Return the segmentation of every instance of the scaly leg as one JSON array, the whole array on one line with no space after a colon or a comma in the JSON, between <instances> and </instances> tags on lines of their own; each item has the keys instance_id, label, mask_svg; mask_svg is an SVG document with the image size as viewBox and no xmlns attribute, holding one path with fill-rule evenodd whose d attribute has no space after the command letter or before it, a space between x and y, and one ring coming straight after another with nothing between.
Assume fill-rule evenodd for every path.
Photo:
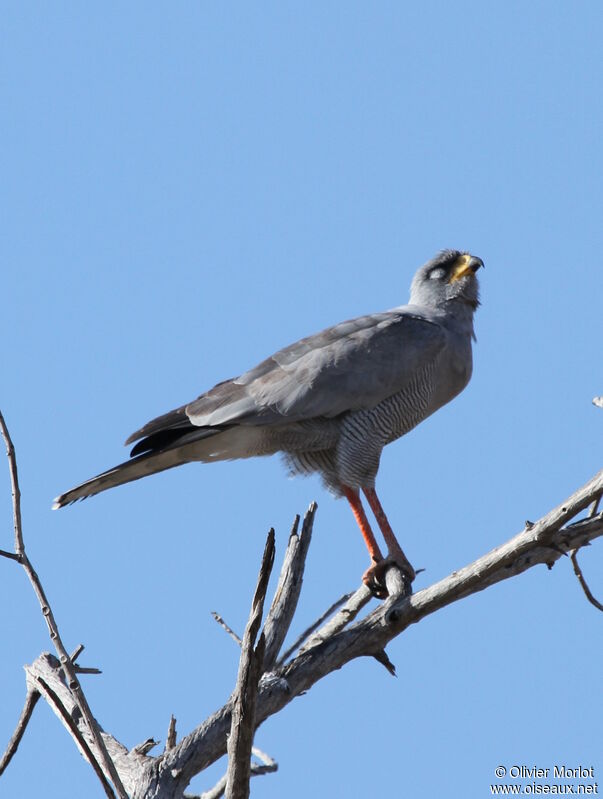
<instances>
[{"instance_id":1,"label":"scaly leg","mask_svg":"<svg viewBox=\"0 0 603 799\"><path fill-rule=\"evenodd\" d=\"M416 574L414 569L405 555L393 531L374 488L363 488L363 491L372 510L382 533L388 549L388 557L383 565L386 566L388 561L395 563L399 566L403 574L411 583L414 581ZM380 582L380 577L378 574L377 578Z\"/></svg>"},{"instance_id":2,"label":"scaly leg","mask_svg":"<svg viewBox=\"0 0 603 799\"><path fill-rule=\"evenodd\" d=\"M383 582L378 579L378 566L384 562L382 553L376 540L369 523L362 505L361 499L358 491L347 486L343 485L342 490L351 507L360 529L371 558L372 564L363 575L363 581L377 598L383 598L387 596L387 590Z\"/></svg>"}]
</instances>

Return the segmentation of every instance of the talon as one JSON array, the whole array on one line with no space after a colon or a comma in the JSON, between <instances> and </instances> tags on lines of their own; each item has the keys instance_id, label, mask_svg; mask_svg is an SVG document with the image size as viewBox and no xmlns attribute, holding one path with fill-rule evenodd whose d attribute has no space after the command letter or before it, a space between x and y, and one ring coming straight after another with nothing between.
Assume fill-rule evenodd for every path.
<instances>
[{"instance_id":1,"label":"talon","mask_svg":"<svg viewBox=\"0 0 603 799\"><path fill-rule=\"evenodd\" d=\"M389 556L370 566L363 575L362 579L375 598L382 599L386 598L389 594L385 581L385 576L387 571L390 566L395 565L401 571L405 581L410 589L417 573L405 557L400 558L395 555L389 555Z\"/></svg>"},{"instance_id":2,"label":"talon","mask_svg":"<svg viewBox=\"0 0 603 799\"><path fill-rule=\"evenodd\" d=\"M385 560L383 560L378 563L375 563L366 570L362 577L362 581L369 589L374 597L378 599L385 599L389 594L384 580L386 568L384 568Z\"/></svg>"}]
</instances>

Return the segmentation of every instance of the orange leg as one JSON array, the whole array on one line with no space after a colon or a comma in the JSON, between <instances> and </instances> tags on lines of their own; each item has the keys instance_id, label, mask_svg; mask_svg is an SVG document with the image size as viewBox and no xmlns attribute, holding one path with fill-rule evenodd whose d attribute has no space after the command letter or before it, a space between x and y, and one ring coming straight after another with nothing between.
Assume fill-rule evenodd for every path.
<instances>
[{"instance_id":1,"label":"orange leg","mask_svg":"<svg viewBox=\"0 0 603 799\"><path fill-rule=\"evenodd\" d=\"M388 549L389 559L399 565L405 575L412 581L416 575L412 566L406 557L393 531L374 488L363 488L363 491L372 510L382 533Z\"/></svg>"},{"instance_id":2,"label":"orange leg","mask_svg":"<svg viewBox=\"0 0 603 799\"><path fill-rule=\"evenodd\" d=\"M351 507L362 534L370 556L375 565L383 560L383 556L371 528L362 505L361 499L358 491L345 485L341 488Z\"/></svg>"}]
</instances>

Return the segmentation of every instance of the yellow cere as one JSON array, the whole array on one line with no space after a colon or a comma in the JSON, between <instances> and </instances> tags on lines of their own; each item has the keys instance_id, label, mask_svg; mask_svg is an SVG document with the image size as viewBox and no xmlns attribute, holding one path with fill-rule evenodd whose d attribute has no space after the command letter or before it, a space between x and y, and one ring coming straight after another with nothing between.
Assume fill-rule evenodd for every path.
<instances>
[{"instance_id":1,"label":"yellow cere","mask_svg":"<svg viewBox=\"0 0 603 799\"><path fill-rule=\"evenodd\" d=\"M453 282L463 277L468 274L473 272L470 266L472 255L466 254L459 257L449 279L449 282Z\"/></svg>"}]
</instances>

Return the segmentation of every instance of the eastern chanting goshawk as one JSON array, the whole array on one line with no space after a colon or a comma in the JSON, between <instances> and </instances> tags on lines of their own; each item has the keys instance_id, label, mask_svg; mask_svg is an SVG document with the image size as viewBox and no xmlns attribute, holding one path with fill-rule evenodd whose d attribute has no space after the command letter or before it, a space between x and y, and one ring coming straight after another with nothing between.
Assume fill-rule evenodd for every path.
<instances>
[{"instance_id":1,"label":"eastern chanting goshawk","mask_svg":"<svg viewBox=\"0 0 603 799\"><path fill-rule=\"evenodd\" d=\"M479 304L476 271L484 265L480 258L455 250L444 250L418 270L412 280L409 304L346 321L303 339L279 351L239 377L221 382L192 402L152 420L129 437L125 444L137 442L130 453L131 459L58 496L53 507L58 508L113 487L192 461L208 462L282 453L292 474L319 473L328 489L337 496L346 496L359 525L372 562L362 578L376 596L388 595L382 578L387 564L395 562L412 583L415 573L397 541L375 491L375 480L383 447L402 436L461 392L469 382L472 371L473 316ZM387 544L388 557L384 559L361 503L361 490L365 496Z\"/></svg>"}]
</instances>

